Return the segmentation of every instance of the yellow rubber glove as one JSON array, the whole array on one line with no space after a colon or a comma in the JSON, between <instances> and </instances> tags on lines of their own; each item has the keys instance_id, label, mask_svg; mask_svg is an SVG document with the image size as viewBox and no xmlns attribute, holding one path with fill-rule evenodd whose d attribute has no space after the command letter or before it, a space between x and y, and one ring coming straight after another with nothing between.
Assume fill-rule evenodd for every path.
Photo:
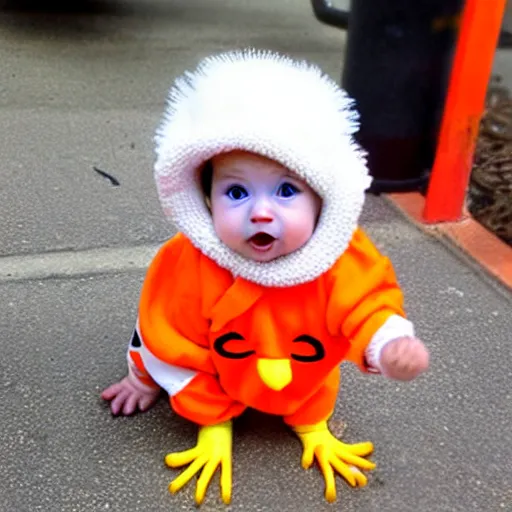
<instances>
[{"instance_id":1,"label":"yellow rubber glove","mask_svg":"<svg viewBox=\"0 0 512 512\"><path fill-rule=\"evenodd\" d=\"M175 468L189 464L191 465L169 484L170 493L176 493L191 480L194 475L201 471L196 488L195 500L198 506L203 502L209 484L218 466L222 467L220 483L222 500L226 504L230 504L232 484L232 422L228 421L217 425L201 427L199 431L197 444L194 448L181 452L168 454L165 458L165 463L170 467Z\"/></svg>"},{"instance_id":2,"label":"yellow rubber glove","mask_svg":"<svg viewBox=\"0 0 512 512\"><path fill-rule=\"evenodd\" d=\"M371 470L377 467L374 463L364 458L373 451L373 444L369 442L354 444L346 444L337 439L328 429L327 422L323 421L315 425L293 427L303 445L302 466L308 470L316 457L326 483L325 496L327 501L332 502L336 500L336 491L335 478L333 469L343 477L353 487L364 487L367 483L367 477L358 469Z\"/></svg>"}]
</instances>

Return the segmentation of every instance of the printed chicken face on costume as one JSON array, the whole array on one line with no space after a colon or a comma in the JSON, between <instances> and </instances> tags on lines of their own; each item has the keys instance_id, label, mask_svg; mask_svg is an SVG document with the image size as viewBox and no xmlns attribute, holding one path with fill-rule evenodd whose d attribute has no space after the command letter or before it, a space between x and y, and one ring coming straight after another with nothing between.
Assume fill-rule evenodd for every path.
<instances>
[{"instance_id":1,"label":"printed chicken face on costume","mask_svg":"<svg viewBox=\"0 0 512 512\"><path fill-rule=\"evenodd\" d=\"M232 314L223 305L216 309L213 320L214 325L220 320L221 327L210 332L212 360L223 388L232 398L248 406L264 412L286 416L295 412L299 406L325 382L327 376L338 371L339 362L343 359L350 347L349 341L341 335L334 336L329 332L325 318L329 305L324 290L328 284L321 279L288 289L282 288L271 288L262 293L262 288L243 280L237 280L230 291L238 299L236 305L231 304ZM242 313L233 311L238 308L246 311ZM337 383L337 376L333 382Z\"/></svg>"},{"instance_id":2,"label":"printed chicken face on costume","mask_svg":"<svg viewBox=\"0 0 512 512\"><path fill-rule=\"evenodd\" d=\"M307 243L313 232L321 209L321 199L303 180L277 162L255 154L242 151L235 151L219 155L212 159L213 171L211 193L211 209L214 228L221 241L231 249L248 259L261 262L267 262L295 251Z\"/></svg>"}]
</instances>

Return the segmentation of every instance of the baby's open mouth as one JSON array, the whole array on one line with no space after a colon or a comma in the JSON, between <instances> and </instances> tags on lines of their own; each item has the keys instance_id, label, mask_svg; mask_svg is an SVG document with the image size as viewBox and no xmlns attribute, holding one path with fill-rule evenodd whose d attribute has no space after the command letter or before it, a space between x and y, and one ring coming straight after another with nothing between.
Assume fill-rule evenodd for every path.
<instances>
[{"instance_id":1,"label":"baby's open mouth","mask_svg":"<svg viewBox=\"0 0 512 512\"><path fill-rule=\"evenodd\" d=\"M276 240L272 235L263 232L259 232L251 237L248 241L254 248L261 250L269 249L274 241Z\"/></svg>"}]
</instances>

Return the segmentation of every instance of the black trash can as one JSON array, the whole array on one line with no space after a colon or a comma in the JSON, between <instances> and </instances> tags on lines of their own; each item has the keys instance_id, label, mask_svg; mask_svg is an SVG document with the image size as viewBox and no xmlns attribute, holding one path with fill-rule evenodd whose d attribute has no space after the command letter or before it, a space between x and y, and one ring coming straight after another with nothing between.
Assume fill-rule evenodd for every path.
<instances>
[{"instance_id":1,"label":"black trash can","mask_svg":"<svg viewBox=\"0 0 512 512\"><path fill-rule=\"evenodd\" d=\"M361 128L357 136L359 142L368 151L370 172L374 179L370 192L424 191L428 182L428 176L434 160L437 140L457 36L458 22L465 0L351 0L344 69L342 75L342 85L355 100L361 116Z\"/></svg>"}]
</instances>

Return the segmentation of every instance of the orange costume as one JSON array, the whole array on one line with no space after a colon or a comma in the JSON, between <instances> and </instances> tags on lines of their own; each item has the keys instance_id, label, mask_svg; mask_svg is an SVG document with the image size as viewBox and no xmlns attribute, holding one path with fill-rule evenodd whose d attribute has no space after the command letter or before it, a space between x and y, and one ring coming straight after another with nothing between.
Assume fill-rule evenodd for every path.
<instances>
[{"instance_id":1,"label":"orange costume","mask_svg":"<svg viewBox=\"0 0 512 512\"><path fill-rule=\"evenodd\" d=\"M201 503L214 470L220 465L222 498L230 501L231 479L231 421L248 407L285 418L304 446L302 465L307 468L316 458L324 475L327 500L336 498L333 469L353 485L365 486L366 478L357 468L372 469L375 465L363 457L372 451L372 443L344 444L328 431L327 420L334 410L339 383L339 365L344 359L356 363L364 372L379 372L379 354L386 342L413 334L412 324L404 318L402 295L389 260L382 256L357 225L369 180L365 154L353 140L358 118L346 93L314 66L268 52L245 51L205 59L195 71L178 79L170 92L168 108L156 138L155 180L163 210L180 232L163 246L149 268L142 290L137 325L128 352L130 375L140 383L167 390L173 410L200 426L197 446L185 452L167 455L166 464L175 467L191 464L169 487L174 493L204 466L197 484L196 501ZM202 168L214 155L235 150L246 150L276 161L306 181L322 200L322 209L313 233L303 247L268 262L254 262L229 249L217 236L198 176Z\"/></svg>"},{"instance_id":2,"label":"orange costume","mask_svg":"<svg viewBox=\"0 0 512 512\"><path fill-rule=\"evenodd\" d=\"M240 415L246 407L281 416L292 426L313 424L327 419L333 411L338 390L340 361L350 360L366 371L365 350L370 340L392 315L403 315L402 296L389 260L380 255L362 231L358 230L348 248L333 267L314 281L286 288L268 288L233 276L195 248L185 236L179 234L164 245L150 267L142 290L138 326L128 352L139 376L146 379L150 377L169 393L172 407L179 414L201 425L216 424ZM269 384L280 389L272 389L265 383L264 364L280 365L284 381Z\"/></svg>"}]
</instances>

